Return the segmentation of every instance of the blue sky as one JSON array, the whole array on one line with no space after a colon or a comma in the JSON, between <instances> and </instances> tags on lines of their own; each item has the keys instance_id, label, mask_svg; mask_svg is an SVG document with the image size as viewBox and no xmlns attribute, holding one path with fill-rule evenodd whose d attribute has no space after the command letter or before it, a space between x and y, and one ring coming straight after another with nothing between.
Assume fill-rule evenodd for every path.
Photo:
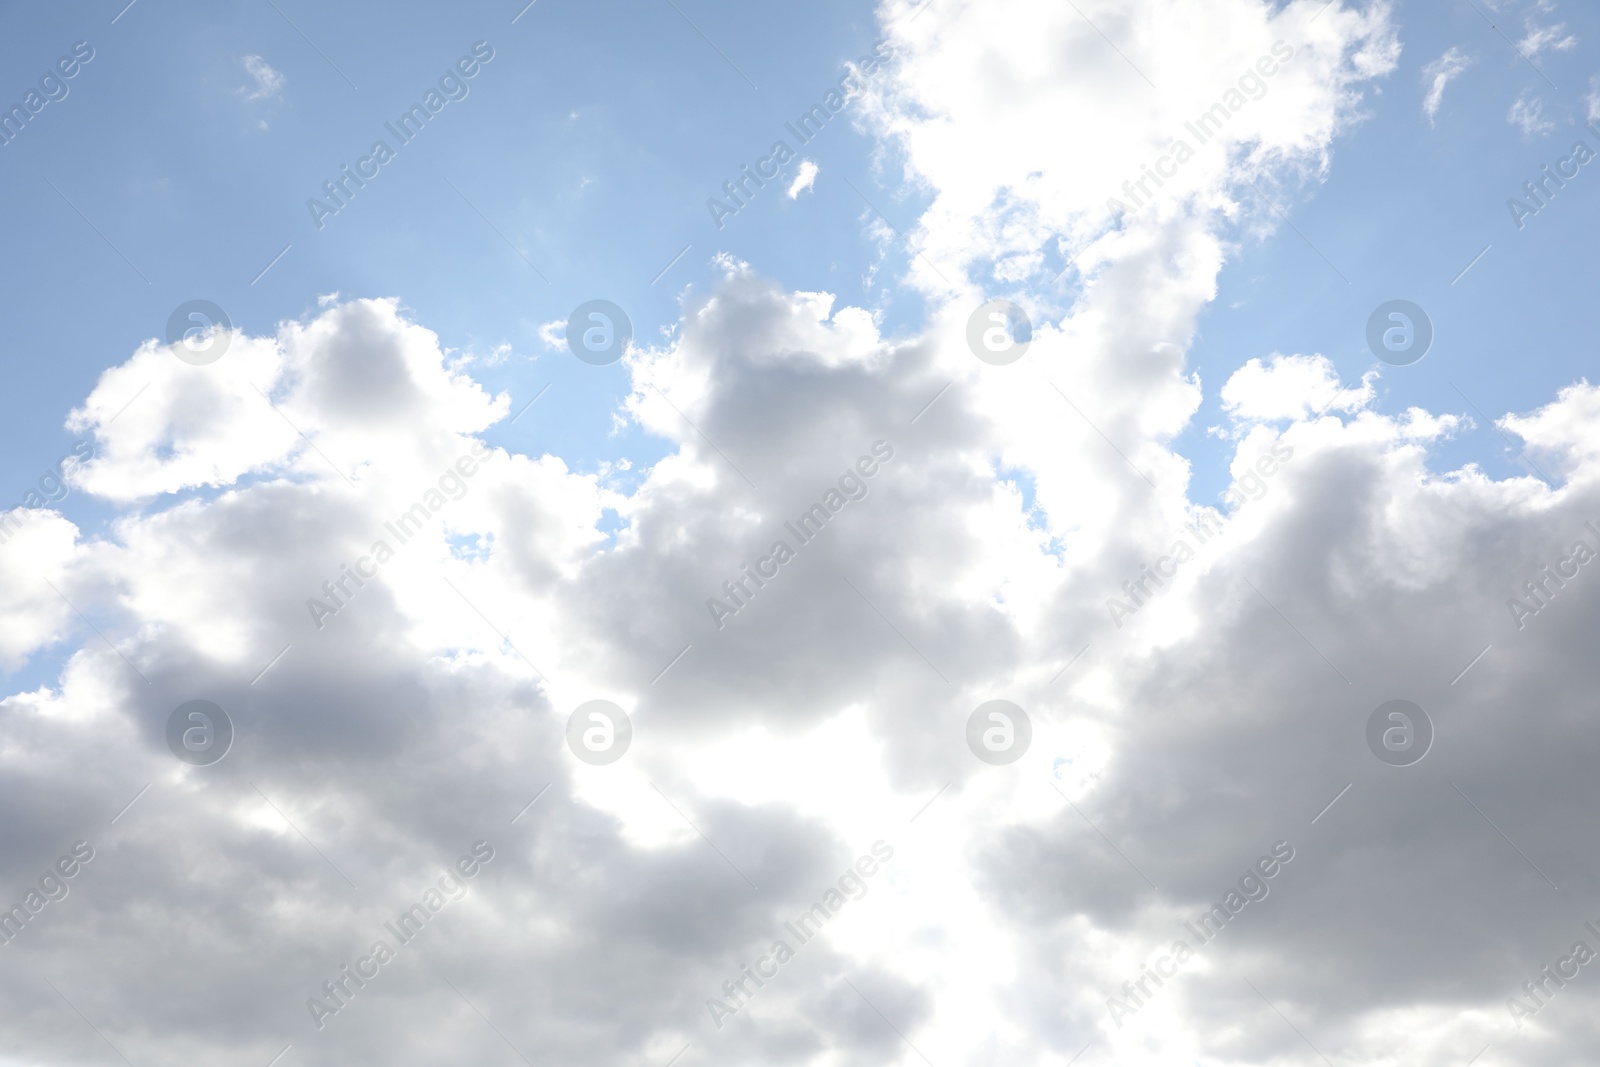
<instances>
[{"instance_id":1,"label":"blue sky","mask_svg":"<svg viewBox=\"0 0 1600 1067\"><path fill-rule=\"evenodd\" d=\"M77 40L89 40L96 56L0 156L0 186L19 209L4 281L13 317L14 387L33 400L6 421L0 480L22 486L59 453L62 417L110 361L162 330L173 306L197 296L221 304L237 326L256 333L315 309L314 294L397 295L451 347L485 354L509 344L506 364L479 372L487 388L510 391L515 409L552 383L537 412L504 433L519 449L556 452L581 467L623 452L653 460L661 446L634 436L608 440L609 414L626 388L620 367L597 371L545 349L536 331L588 298L607 297L628 308L641 341L676 323L678 293L715 275L710 257L727 251L794 287L837 291L842 302L890 302L864 289L866 267L878 257L861 224L867 206L838 176L848 176L900 226L909 226L917 209L875 182L868 143L840 116L801 151L830 175L813 197L791 202L775 181L719 230L704 202L788 134L782 126L817 102L878 39L869 10L838 2L785 11L712 4L635 5L624 19L603 8L540 1L517 18L518 5L397 5L382 16L262 3L188 6L142 2L125 11L20 9L0 50L16 98ZM457 100L319 232L305 204L346 163L354 165L384 131L480 39L495 51ZM279 91L260 101L241 57L259 56L283 77ZM683 16L689 16L728 57L725 62ZM287 245L290 250L253 286L250 281ZM688 252L654 285L651 281L688 245Z\"/></svg>"},{"instance_id":2,"label":"blue sky","mask_svg":"<svg viewBox=\"0 0 1600 1067\"><path fill-rule=\"evenodd\" d=\"M1334 361L1346 383L1378 364L1365 344L1365 323L1373 308L1391 298L1409 298L1427 309L1437 330L1431 352L1417 365L1384 368L1379 409L1398 412L1411 405L1472 415L1451 382L1493 418L1543 405L1557 387L1593 373L1594 325L1589 305L1596 226L1600 224L1600 172L1589 166L1519 231L1505 203L1544 166L1568 155L1576 138L1600 150L1600 137L1584 128L1596 69L1590 47L1544 52L1536 61L1557 87L1545 81L1469 2L1398 4L1402 60L1365 107L1365 121L1336 141L1327 180L1304 193L1289 215L1304 237L1283 226L1263 242L1245 238L1242 253L1226 270L1191 357L1207 385L1207 404L1188 438L1204 453L1203 427L1220 421L1216 389L1243 360L1273 352L1321 352ZM1474 415L1476 430L1439 449L1439 462L1451 467L1476 460L1497 478L1526 472L1494 430ZM1423 113L1423 68L1454 46L1471 58L1471 65L1449 84L1432 128ZM1506 119L1511 106L1524 95L1542 99L1550 131L1530 134ZM1594 40L1600 24L1594 10L1566 4L1554 17L1583 42ZM1495 20L1512 41L1523 37L1519 19L1507 12ZM1487 245L1491 250L1459 281L1451 283ZM1227 480L1213 470L1212 481L1219 493Z\"/></svg>"},{"instance_id":3,"label":"blue sky","mask_svg":"<svg viewBox=\"0 0 1600 1067\"><path fill-rule=\"evenodd\" d=\"M649 463L663 447L632 430L610 437L606 416L626 390L621 368L597 371L546 350L536 331L587 298L606 297L629 309L641 340L674 326L680 292L715 277L711 256L726 251L793 289L820 289L885 312L888 328L914 326L921 304L880 284L903 269L903 247L890 246L875 290L866 281L881 252L863 225L881 209L895 228L908 229L926 200L903 188L894 158L875 170L871 142L841 117L801 151L824 168L812 194L790 201L774 181L719 230L703 202L758 157L878 39L869 11L840 1L787 10L709 3L631 5L625 19L600 8L540 1L517 17L517 5L399 6L383 18L259 2L200 7L145 2L125 10L19 8L0 50L15 99L78 39L90 41L96 55L0 158L0 186L15 209L14 254L0 268L11 311L14 387L30 399L4 422L0 483L25 487L72 443L59 424L105 364L161 330L173 306L195 297L214 300L250 332L315 310L310 294L396 295L450 347L484 354L509 344L505 365L475 371L489 389L510 391L515 411L549 384L535 415L493 432L523 449L554 452L581 469L622 454ZM1436 321L1437 343L1425 362L1383 375L1384 407L1463 408L1452 381L1493 416L1534 405L1578 374L1592 325L1582 298L1588 242L1600 209L1587 168L1550 210L1516 230L1504 201L1581 135L1591 74L1586 48L1538 56L1553 89L1470 3L1404 3L1396 14L1405 54L1355 127L1334 142L1331 172L1286 208L1305 239L1283 226L1263 241L1244 233L1191 356L1208 398L1184 444L1196 463L1196 500L1219 494L1228 478L1203 430L1218 420L1217 387L1244 360L1276 351L1327 354L1349 379L1374 365L1362 337L1370 308L1395 295L1417 299ZM496 53L455 101L319 231L305 205L480 39ZM1453 46L1472 62L1449 86L1434 126L1422 115L1422 67ZM1509 470L1501 438L1482 427L1440 455ZM1541 97L1551 131L1529 134L1506 119L1522 94ZM242 57L260 56L284 84L262 100ZM1581 40L1593 36L1594 13L1573 7L1560 16ZM1531 339L1546 357L1532 364L1506 354ZM1494 247L1457 285L1450 280L1488 244ZM256 284L250 282L286 245L290 249Z\"/></svg>"}]
</instances>

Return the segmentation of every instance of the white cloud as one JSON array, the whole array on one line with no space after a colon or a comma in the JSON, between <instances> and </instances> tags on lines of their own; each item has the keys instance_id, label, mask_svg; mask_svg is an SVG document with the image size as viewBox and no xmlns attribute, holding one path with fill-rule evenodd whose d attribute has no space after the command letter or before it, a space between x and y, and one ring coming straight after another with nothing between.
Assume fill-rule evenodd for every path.
<instances>
[{"instance_id":1,"label":"white cloud","mask_svg":"<svg viewBox=\"0 0 1600 1067\"><path fill-rule=\"evenodd\" d=\"M1423 67L1423 80L1428 87L1423 104L1423 110L1431 125L1434 121L1448 83L1464 71L1473 62L1457 48L1451 47L1437 59Z\"/></svg>"},{"instance_id":2,"label":"white cloud","mask_svg":"<svg viewBox=\"0 0 1600 1067\"><path fill-rule=\"evenodd\" d=\"M1019 34L1004 14L993 19L970 5L931 24L935 9L893 3L888 22L903 67L884 102L862 101L880 129L905 151L911 179L936 193L912 240L930 263L917 262L914 281L936 292L973 292L939 277L967 268L986 276L991 264L1003 263L1043 291L1068 259L1078 264L1068 277L1089 277L1159 232L1188 243L1198 272L1206 274L1208 224L1233 207L1233 194L1246 178L1317 170L1336 131L1356 120L1355 104L1364 82L1393 68L1399 48L1381 10L1331 9L1313 24L1309 7L1295 3L1273 14L1247 3L1210 4L1183 0L1152 5L1090 4L1082 13L1118 45L1115 50L1070 7L1029 10L1030 30ZM1195 154L1158 187L1146 179L1143 209L1123 188L1172 153L1179 139ZM1201 146L1186 127L1214 106L1221 107L1221 130ZM1141 208L1138 224L1113 230L1112 197ZM1075 104L1091 97L1102 102L1090 110ZM1171 230L1179 218L1193 225ZM1054 251L1047 263L1038 249Z\"/></svg>"},{"instance_id":3,"label":"white cloud","mask_svg":"<svg viewBox=\"0 0 1600 1067\"><path fill-rule=\"evenodd\" d=\"M819 168L815 162L809 159L802 159L798 167L794 178L787 189L787 195L791 200L796 199L801 192L812 190Z\"/></svg>"},{"instance_id":4,"label":"white cloud","mask_svg":"<svg viewBox=\"0 0 1600 1067\"><path fill-rule=\"evenodd\" d=\"M1583 379L1561 390L1557 401L1527 415L1509 414L1498 424L1522 438L1526 447L1547 474L1571 480L1590 479L1600 473L1600 435L1595 434L1596 418L1600 416L1600 391Z\"/></svg>"},{"instance_id":5,"label":"white cloud","mask_svg":"<svg viewBox=\"0 0 1600 1067\"><path fill-rule=\"evenodd\" d=\"M310 477L349 480L370 464L353 462L354 455L369 452L374 441L388 441L397 451L388 458L432 456L424 444L431 434L476 432L503 415L510 401L504 396L491 400L471 378L443 366L436 335L401 319L394 301L362 300L333 307L308 324L286 323L274 339L247 337L235 331L221 360L199 367L177 358L171 347L151 339L127 363L104 372L85 403L67 419L71 430L93 433L100 444L93 459L73 474L74 485L111 499L132 500L194 488L226 486L245 474L293 470Z\"/></svg>"},{"instance_id":6,"label":"white cloud","mask_svg":"<svg viewBox=\"0 0 1600 1067\"><path fill-rule=\"evenodd\" d=\"M1543 27L1536 27L1530 19L1526 25L1527 34L1516 46L1531 59L1546 51L1569 51L1578 44L1578 39L1575 35L1567 34L1565 24L1559 24Z\"/></svg>"},{"instance_id":7,"label":"white cloud","mask_svg":"<svg viewBox=\"0 0 1600 1067\"><path fill-rule=\"evenodd\" d=\"M1544 886L1456 791L1471 797L1556 881L1582 885L1593 765L1596 607L1588 565L1518 630L1506 602L1600 516L1600 393L1579 382L1540 408L1499 418L1563 484L1449 468L1440 443L1467 425L1459 411L1380 411L1375 375L1345 383L1322 354L1251 358L1220 387L1240 505L1202 540L1188 459L1175 446L1204 397L1187 349L1216 288L1248 181L1287 189L1329 167L1369 80L1394 67L1388 10L1187 0L1083 1L1084 13L1001 0L888 11L900 55L874 117L933 204L914 229L913 279L933 299L925 328L886 336L872 314L824 292L788 292L726 255L723 280L688 297L670 338L630 353L623 415L666 443L666 455L621 490L560 460L481 446L510 411L393 299L335 299L196 368L152 340L103 373L69 421L97 446L75 478L112 516L89 529L40 509L0 556L0 663L67 646L51 683L0 700L0 780L26 834L5 868L19 887L63 844L91 836L99 855L6 951L24 956L0 980L19 1017L60 1018L50 979L134 1061L268 1061L290 1043L301 1063L489 1061L515 1048L588 1064L667 1063L688 1044L704 1062L911 1063L897 1030L938 1062L1061 1067L1093 1042L1100 1063L1300 1063L1309 1053L1283 1017L1350 1062L1456 1063L1492 1042L1516 1062L1592 1062L1594 991L1574 982L1532 1040L1508 1027L1504 998L1581 934L1550 926ZM305 1006L479 837L496 851L470 888L317 1030ZM1294 48L1259 97L1230 112L1219 152L1197 155L1133 217L1113 222L1104 203L1280 39ZM880 838L895 850L853 902L719 1030L705 1006ZM1106 1009L1279 839L1297 856L1178 978L1152 986L1120 1028ZM1376 703L1402 694L1435 710L1439 750L1411 774L1373 759L1361 732ZM163 732L173 707L199 695L228 707L238 733L227 763L195 769L173 759ZM963 342L967 316L991 294L1025 304L1035 330L1028 356L1005 368L978 363ZM637 733L626 758L606 768L578 763L562 736L573 708L598 695L629 708ZM1035 740L1016 765L981 764L965 748L967 716L996 696L1028 708ZM83 1031L43 1025L7 1031L20 1059L81 1059ZM804 543L785 527L836 489L841 503ZM705 606L737 574L743 603L719 629ZM339 612L318 629L305 603L341 583ZM364 582L344 576L381 542L393 551ZM749 577L786 537L795 557ZM1150 91L1094 26L1164 88ZM1043 285L1073 256L1080 265L1059 290ZM1138 610L1114 622L1107 603L1126 596Z\"/></svg>"},{"instance_id":8,"label":"white cloud","mask_svg":"<svg viewBox=\"0 0 1600 1067\"><path fill-rule=\"evenodd\" d=\"M549 349L556 350L565 349L567 344L566 336L567 320L559 319L542 323L538 326L537 333L542 343Z\"/></svg>"},{"instance_id":9,"label":"white cloud","mask_svg":"<svg viewBox=\"0 0 1600 1067\"><path fill-rule=\"evenodd\" d=\"M0 614L0 665L9 671L19 668L31 654L66 637L75 618L71 604L59 590L63 586L72 587L68 576L75 552L75 527L50 510L17 508L0 514L0 533L5 537L0 552L0 603L6 604L6 611Z\"/></svg>"},{"instance_id":10,"label":"white cloud","mask_svg":"<svg viewBox=\"0 0 1600 1067\"><path fill-rule=\"evenodd\" d=\"M1493 634L1496 649L1450 700L1452 774L1477 799L1486 775L1507 775L1500 705L1546 675L1547 665L1509 623L1503 600L1550 539L1600 509L1594 390L1585 385L1503 425L1572 476L1565 498L1528 479L1494 482L1472 470L1430 474L1427 449L1460 424L1452 414L1374 412L1372 380L1345 385L1320 355L1250 360L1221 390L1230 416L1251 424L1230 466L1248 502L1122 630L1109 623L1103 602L1184 534L1185 488L1151 445L1118 444L1159 476L1155 493L1038 377L1024 378L1003 421L983 380L964 379L910 424L944 382L933 340L892 341L826 295L787 293L738 268L686 308L678 341L636 354L630 412L674 446L630 495L612 493L553 458L492 454L321 631L303 607L465 450L488 402L448 377L446 353L384 301L340 304L237 347L282 367L282 402L320 443L338 412L364 428L341 437L338 457L362 474L353 487L321 463L276 465L215 495L128 512L100 536L45 517L42 542L0 562L0 650L83 636L57 687L10 698L10 774L50 776L67 760L101 768L92 785L107 812L156 783L101 847L108 871L142 858L141 924L111 922L116 895L67 898L94 937L42 943L95 1007L160 1012L157 991L210 979L218 1035L162 1028L190 1043L254 1049L303 1031L312 1063L364 1046L405 1062L404 1019L434 1011L435 984L387 970L318 1033L302 1005L472 838L489 837L498 855L426 950L514 1042L620 1062L664 1042L772 1051L831 994L787 969L724 1030L711 1027L703 1003L877 837L897 853L859 904L797 958L901 1008L900 1028L964 1063L985 1046L1032 1066L1066 1061L1096 1034L1130 1064L1217 1057L1222 1040L1207 1022L1244 973L1264 989L1291 989L1300 1013L1337 1048L1389 1045L1422 1062L1503 1007L1502 974L1459 951L1415 955L1376 989L1362 983L1412 912L1330 952L1322 916L1342 927L1375 877L1413 893L1459 863L1484 863L1470 807L1410 823L1377 817L1391 804L1443 804L1416 780L1357 772L1350 724L1368 711L1346 693L1340 669L1380 696L1448 682ZM204 779L178 774L153 726L196 691L234 708L251 779L356 885L384 887L370 907L252 790L195 808ZM1221 943L1118 1030L1104 1001L1281 837L1299 856ZM894 445L866 489L717 630L703 606L879 437ZM637 748L612 768L585 768L562 754L565 714L597 694L633 709ZM1002 692L1034 715L1035 747L1009 770L971 760L958 732L970 708ZM181 910L188 930L264 944L242 972L179 949L149 982L148 940ZM1588 803L1544 795L1520 845L1543 862L1563 854L1553 826ZM986 457L1031 470L1045 526L1071 540L1059 556ZM1517 874L1487 864L1491 886L1430 905L1447 931ZM237 416L205 440L242 469L260 428ZM561 975L509 1016L493 982L508 973ZM1244 1023L1262 1064L1296 1054L1267 1014ZM200 908L174 889L196 871L246 894ZM184 482L164 452L138 459L139 431L114 464ZM642 974L616 953L616 916L638 912L627 943L663 964ZM1049 786L1062 766L1061 789L1158 887L1153 892ZM34 582L41 572L95 620L116 653ZM174 443L201 440L158 377ZM878 1038L824 1021L830 1042L878 1054ZM333 382L408 382L371 405ZM606 506L628 518L614 545L594 528ZM150 370L147 345L96 387ZM1562 745L1591 736L1553 700ZM1353 778L1352 792L1314 829L1304 824ZM630 982L625 1014L590 1001ZM514 828L508 821L549 781L553 790ZM1507 941L1531 934L1513 915L1494 934ZM184 812L187 845L174 849L168 829ZM708 850L663 794L728 857ZM1429 626L1372 628L1379 614Z\"/></svg>"},{"instance_id":11,"label":"white cloud","mask_svg":"<svg viewBox=\"0 0 1600 1067\"><path fill-rule=\"evenodd\" d=\"M241 57L241 63L254 82L254 87L240 90L246 100L252 101L272 98L280 93L285 83L285 77L258 55L248 54Z\"/></svg>"},{"instance_id":12,"label":"white cloud","mask_svg":"<svg viewBox=\"0 0 1600 1067\"><path fill-rule=\"evenodd\" d=\"M1375 397L1376 371L1364 376L1358 388L1342 388L1332 362L1320 354L1310 356L1273 354L1267 364L1256 358L1250 359L1227 380L1220 393L1224 409L1235 419L1255 422L1307 418L1328 411L1354 412L1366 407Z\"/></svg>"},{"instance_id":13,"label":"white cloud","mask_svg":"<svg viewBox=\"0 0 1600 1067\"><path fill-rule=\"evenodd\" d=\"M1555 124L1545 117L1542 99L1525 91L1513 104L1507 115L1507 121L1517 126L1528 136L1545 135L1555 130Z\"/></svg>"}]
</instances>

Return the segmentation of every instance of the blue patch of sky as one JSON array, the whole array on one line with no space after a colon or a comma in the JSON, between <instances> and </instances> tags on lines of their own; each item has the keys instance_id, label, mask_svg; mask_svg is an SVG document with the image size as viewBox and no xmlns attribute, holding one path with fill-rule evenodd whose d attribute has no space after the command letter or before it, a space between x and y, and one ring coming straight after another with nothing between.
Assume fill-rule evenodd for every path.
<instances>
[{"instance_id":1,"label":"blue patch of sky","mask_svg":"<svg viewBox=\"0 0 1600 1067\"><path fill-rule=\"evenodd\" d=\"M1335 139L1327 178L1273 201L1290 218L1262 242L1241 234L1242 248L1222 272L1217 299L1206 309L1190 359L1205 385L1205 403L1175 446L1195 462L1191 500L1210 503L1228 486L1232 443L1206 435L1207 427L1229 424L1218 394L1227 377L1247 360L1282 353L1321 353L1333 362L1346 386L1381 366L1377 410L1394 415L1412 406L1470 417L1475 426L1436 446L1432 469L1449 470L1474 461L1495 478L1527 476L1531 471L1472 403L1492 419L1549 403L1561 387L1594 374L1593 236L1600 231L1600 159L1583 167L1538 215L1517 226L1506 202L1583 140L1600 154L1600 135L1584 127L1600 61L1600 12L1567 2L1548 12L1526 2L1491 13L1498 31L1469 3L1404 4L1396 9L1403 49L1398 70L1368 90L1364 120ZM1426 358L1405 368L1381 365L1365 344L1367 318L1380 303L1407 298L1425 308L1436 330ZM1472 61L1449 85L1432 126L1423 112L1424 68L1454 46ZM1543 76L1500 35L1522 41L1530 27L1563 25L1579 42L1568 51L1547 50L1533 58ZM1507 118L1517 100L1537 100L1550 129L1530 133ZM1268 211L1248 187L1240 198L1257 213Z\"/></svg>"}]
</instances>

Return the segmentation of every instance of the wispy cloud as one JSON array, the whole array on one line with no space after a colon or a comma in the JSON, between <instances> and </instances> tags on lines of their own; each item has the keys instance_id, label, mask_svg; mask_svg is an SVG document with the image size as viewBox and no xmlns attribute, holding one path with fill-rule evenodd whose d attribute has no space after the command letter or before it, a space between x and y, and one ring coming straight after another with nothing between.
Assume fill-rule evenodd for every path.
<instances>
[{"instance_id":1,"label":"wispy cloud","mask_svg":"<svg viewBox=\"0 0 1600 1067\"><path fill-rule=\"evenodd\" d=\"M1512 106L1508 113L1507 120L1520 127L1527 136L1548 134L1554 130L1554 124L1544 116L1542 100L1524 93Z\"/></svg>"},{"instance_id":2,"label":"wispy cloud","mask_svg":"<svg viewBox=\"0 0 1600 1067\"><path fill-rule=\"evenodd\" d=\"M240 90L246 100L252 101L266 99L276 96L285 84L285 77L258 55L243 55L240 60L255 83L254 89L245 88Z\"/></svg>"},{"instance_id":3,"label":"wispy cloud","mask_svg":"<svg viewBox=\"0 0 1600 1067\"><path fill-rule=\"evenodd\" d=\"M1423 68L1423 80L1428 86L1423 105L1424 112L1432 126L1441 103L1444 92L1449 82L1460 74L1471 64L1471 60L1455 47L1451 47L1443 55Z\"/></svg>"},{"instance_id":4,"label":"wispy cloud","mask_svg":"<svg viewBox=\"0 0 1600 1067\"><path fill-rule=\"evenodd\" d=\"M1532 59L1545 50L1568 51L1578 45L1578 39L1575 35L1567 34L1565 25L1561 24L1545 27L1535 27L1530 20L1526 25L1528 33L1517 46Z\"/></svg>"}]
</instances>

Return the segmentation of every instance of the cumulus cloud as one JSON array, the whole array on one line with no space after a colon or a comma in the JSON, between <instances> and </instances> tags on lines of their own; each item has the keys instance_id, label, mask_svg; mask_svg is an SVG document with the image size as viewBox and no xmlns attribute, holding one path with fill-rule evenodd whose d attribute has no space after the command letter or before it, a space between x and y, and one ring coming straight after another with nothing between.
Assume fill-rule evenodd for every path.
<instances>
[{"instance_id":1,"label":"cumulus cloud","mask_svg":"<svg viewBox=\"0 0 1600 1067\"><path fill-rule=\"evenodd\" d=\"M47 683L0 699L0 797L19 818L0 863L17 897L78 840L94 847L66 895L26 920L0 981L18 1019L90 1019L133 1062L203 1060L412 1063L538 1056L595 1063L910 1063L908 1043L940 1063L1311 1063L1307 1041L1334 1060L1454 1064L1492 1043L1524 1063L1592 1060L1592 992L1579 984L1519 1031L1505 1001L1583 934L1580 917L1545 904L1589 883L1587 771L1600 749L1588 710L1595 606L1576 544L1599 517L1596 391L1585 382L1497 423L1561 471L1558 487L1446 462L1461 411L1382 411L1374 374L1346 382L1323 354L1252 354L1222 382L1230 483L1224 514L1193 501L1191 460L1176 448L1206 390L1186 359L1256 182L1289 196L1326 168L1397 51L1387 8L1176 0L1083 3L1083 13L1003 0L882 11L899 58L868 119L932 201L910 234L909 281L928 297L928 322L899 333L828 292L789 291L726 255L716 285L685 296L676 330L629 353L622 416L666 445L624 490L560 457L487 445L510 410L393 298L336 298L261 335L233 332L224 359L196 368L150 340L105 371L67 421L95 445L71 479L113 514L91 529L43 507L0 550L0 663L64 649ZM1374 708L1399 696L1425 706L1439 735L1429 759L1404 770L1379 763L1363 737ZM963 334L974 307L996 295L1024 304L1034 328L1027 356L1004 368L974 361ZM201 697L229 711L235 747L208 768L176 761L166 734L174 708ZM1014 765L980 762L965 739L974 708L1001 697L1027 709L1034 738ZM632 717L632 748L614 765L581 762L565 740L569 715L602 697ZM16 1057L58 1063L99 1055L94 1034L65 1023L8 1030ZM1174 145L1202 112L1221 131L1176 164ZM475 848L480 859L448 899L432 888ZM424 920L414 939L389 930L415 904ZM790 931L808 912L826 924L815 938ZM364 970L379 939L396 957Z\"/></svg>"},{"instance_id":2,"label":"cumulus cloud","mask_svg":"<svg viewBox=\"0 0 1600 1067\"><path fill-rule=\"evenodd\" d=\"M1498 703L1537 678L1552 650L1524 641L1502 602L1600 503L1535 482L1429 471L1428 448L1455 425L1449 414L1373 412L1370 382L1341 384L1321 356L1252 360L1223 389L1231 413L1262 425L1240 440L1232 470L1244 503L1119 627L1104 603L1187 532L1181 481L1136 511L1137 478L1088 426L1058 429L1052 465L1038 461L970 383L939 393L936 345L880 337L865 314L737 271L685 308L681 339L637 354L630 411L676 446L630 497L617 496L554 460L491 451L404 544L387 528L471 447L483 406L440 396L431 451L391 458L394 440L371 424L342 443L359 480L293 458L218 495L126 515L108 535L51 532L58 584L106 633L73 653L57 685L6 701L14 787L25 791L67 758L104 768L92 795L37 827L42 855L104 823L151 781L149 792L102 834L76 894L11 949L49 955L58 976L134 1050L214 1046L333 1059L358 1046L415 1056L405 1017L448 1019L446 1045L486 1053L493 1045L448 979L514 1043L619 1061L687 1043L780 1056L796 1019L822 1018L826 1040L871 1056L892 1051L844 978L922 1042L968 1055L1001 1035L1010 1054L1044 1064L1101 1039L1131 1063L1216 1055L1227 1046L1205 1021L1225 1005L1243 1013L1260 1062L1292 1053L1294 1037L1247 1009L1240 973L1315 1019L1319 1037L1353 1053L1394 1041L1420 1059L1455 1049L1442 1023L1465 1012L1489 1033L1501 993L1491 955L1538 931L1508 921L1492 948L1425 953L1363 1000L1349 993L1394 936L1448 937L1449 915L1417 932L1392 919L1356 944L1327 935L1373 878L1397 878L1414 894L1497 839L1469 807L1365 769L1345 739L1366 701L1447 686L1489 635L1506 646L1455 700L1481 741L1453 737L1458 785L1502 812ZM256 339L310 368L342 359L357 336L409 387L442 380L445 356L386 302L354 302ZM496 857L415 946L317 1030L304 1005L476 839L492 841ZM1297 851L1262 900L1175 986L1114 1026L1104 1004L1280 839ZM895 852L865 896L719 1029L705 1005L880 838ZM719 627L703 606L878 442L892 452L839 511ZM1044 522L1079 543L1058 554L984 456L1016 453L1036 471L1089 467L1083 484L1124 505L1115 537L1102 535L1075 508L1046 503ZM172 706L201 693L235 711L241 748L207 777L172 763L160 731ZM959 735L968 710L1001 691L1035 712L1035 747L1005 775L970 758ZM585 767L562 755L565 714L598 693L631 710L639 749L614 767ZM204 944L257 943L249 969L218 967L183 949L153 982L120 981L143 954L151 917L175 912ZM1506 428L1587 466L1594 391L1583 385ZM303 605L381 539L395 555L318 627ZM44 634L70 633L75 619L34 590L0 589ZM1360 623L1372 612L1431 623L1404 654ZM1420 805L1426 829L1373 834L1388 803ZM163 1010L167 988L205 998L210 1029ZM1439 1025L1397 1028L1386 1015L1396 997ZM342 395L307 373L298 411ZM216 892L201 908L179 890L197 869ZM628 516L610 547L595 528L604 507ZM1508 865L1484 870L1508 890L1535 876ZM1542 864L1564 853L1520 822ZM1351 791L1315 828L1305 824L1349 782ZM1331 973L1310 978L1296 962L1314 951ZM1062 425L1066 405L1015 420ZM935 966L954 952L966 962L959 977ZM395 429L420 414L396 403ZM1159 738L1139 720L1168 715Z\"/></svg>"},{"instance_id":3,"label":"cumulus cloud","mask_svg":"<svg viewBox=\"0 0 1600 1067\"><path fill-rule=\"evenodd\" d=\"M1332 363L1320 354L1310 356L1273 354L1266 364L1254 357L1231 375L1220 391L1223 406L1236 420L1263 421L1304 418L1330 410L1350 412L1364 408L1375 398L1376 371L1363 376L1358 388L1342 388Z\"/></svg>"},{"instance_id":4,"label":"cumulus cloud","mask_svg":"<svg viewBox=\"0 0 1600 1067\"><path fill-rule=\"evenodd\" d=\"M54 583L63 583L76 554L76 528L51 510L18 508L0 515L0 533L4 533L4 553L0 557L0 599L8 608L0 620L0 665L11 671L23 665L31 654L66 637L75 611Z\"/></svg>"},{"instance_id":5,"label":"cumulus cloud","mask_svg":"<svg viewBox=\"0 0 1600 1067\"><path fill-rule=\"evenodd\" d=\"M936 192L912 240L930 263L917 262L912 279L938 292L949 288L937 270L1001 271L1016 289L1025 278L1042 291L1070 263L1067 280L1087 278L1182 218L1215 221L1247 179L1319 169L1334 135L1359 117L1354 106L1365 82L1394 68L1399 49L1382 8L1329 10L1313 24L1311 5L1293 4L1273 13L1247 3L1206 4L1179 2L1153 7L1099 3L1082 11L1117 46L1113 47L1070 8L1033 13L1030 32L1017 36L971 7L931 25L932 9L917 17L911 4L891 5L889 25L903 67L887 99L869 109L885 135L904 148L911 176ZM1212 251L1193 246L1184 253L1202 275ZM1071 101L1106 95L1104 85L1118 85L1102 107L1082 109ZM1185 127L1208 116L1204 144ZM1133 209L1139 222L1114 225L1124 214L1111 200ZM1207 243L1205 226L1174 239ZM1172 170L1157 184L1145 172ZM1076 61L1065 68L1059 59L1065 51Z\"/></svg>"},{"instance_id":6,"label":"cumulus cloud","mask_svg":"<svg viewBox=\"0 0 1600 1067\"><path fill-rule=\"evenodd\" d=\"M73 473L74 483L91 492L120 501L198 488L226 486L247 473L291 469L352 479L367 465L334 457L369 452L376 441L388 442L398 457L416 457L443 434L480 431L505 412L509 398L490 399L472 379L444 365L436 334L401 319L393 300L360 300L337 306L308 324L286 323L275 338L252 338L233 332L221 360L200 367L177 358L171 345L147 340L130 361L105 371L84 404L68 416L69 429L93 435L99 444L93 459Z\"/></svg>"}]
</instances>

